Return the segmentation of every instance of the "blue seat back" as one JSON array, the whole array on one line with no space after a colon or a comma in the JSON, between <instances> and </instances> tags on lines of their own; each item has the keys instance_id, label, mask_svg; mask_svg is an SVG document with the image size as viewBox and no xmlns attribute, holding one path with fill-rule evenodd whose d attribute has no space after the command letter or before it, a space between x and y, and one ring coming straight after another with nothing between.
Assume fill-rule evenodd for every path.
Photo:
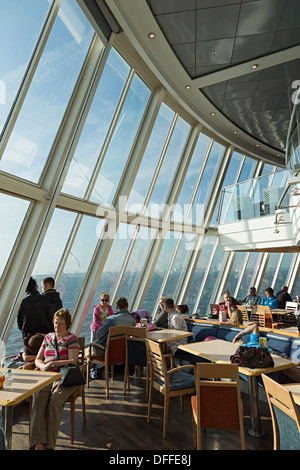
<instances>
[{"instance_id":1,"label":"blue seat back","mask_svg":"<svg viewBox=\"0 0 300 470\"><path fill-rule=\"evenodd\" d=\"M291 340L289 336L282 335L275 333L269 332L266 334L267 340L267 344L269 348L274 349L280 351L288 356L290 355L291 344Z\"/></svg>"},{"instance_id":2,"label":"blue seat back","mask_svg":"<svg viewBox=\"0 0 300 470\"><path fill-rule=\"evenodd\" d=\"M294 338L291 340L291 344L290 353L289 355L292 360L297 362L300 363L300 338Z\"/></svg>"},{"instance_id":3,"label":"blue seat back","mask_svg":"<svg viewBox=\"0 0 300 470\"><path fill-rule=\"evenodd\" d=\"M203 341L206 337L210 336L214 336L217 337L217 333L219 328L219 324L204 324L191 322L187 322L188 331L192 332L193 336L188 338L188 342L194 342Z\"/></svg>"}]
</instances>

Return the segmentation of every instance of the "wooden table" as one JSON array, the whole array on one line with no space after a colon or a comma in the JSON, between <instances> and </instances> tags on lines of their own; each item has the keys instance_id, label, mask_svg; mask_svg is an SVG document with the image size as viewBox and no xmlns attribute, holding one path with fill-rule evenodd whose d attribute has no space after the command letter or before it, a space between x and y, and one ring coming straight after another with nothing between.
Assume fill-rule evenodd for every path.
<instances>
[{"instance_id":1,"label":"wooden table","mask_svg":"<svg viewBox=\"0 0 300 470\"><path fill-rule=\"evenodd\" d=\"M16 369L11 369L13 377L13 383L11 387L6 387L4 382L4 387L0 392L0 406L5 406L5 426L6 448L11 450L12 431L13 409L14 407L46 386L57 380L61 377L61 373L28 370ZM8 369L4 368L0 368L0 372L6 373Z\"/></svg>"},{"instance_id":2,"label":"wooden table","mask_svg":"<svg viewBox=\"0 0 300 470\"><path fill-rule=\"evenodd\" d=\"M290 368L295 366L297 364L290 359L286 359L278 356L272 355L274 362L274 367L270 368L252 369L244 367L239 367L239 372L248 376L248 385L250 402L251 418L251 427L248 432L255 437L259 437L263 435L260 416L258 387L257 378L263 373L265 374ZM232 343L224 340L213 340L191 343L184 345L180 345L179 348L187 352L203 358L209 361L214 362L226 363L230 362L230 356L237 350L237 344Z\"/></svg>"},{"instance_id":3,"label":"wooden table","mask_svg":"<svg viewBox=\"0 0 300 470\"><path fill-rule=\"evenodd\" d=\"M157 329L159 330L148 331L146 335L147 339L149 339L155 341L164 343L165 342L176 340L186 337L192 336L194 334L193 333L186 331L182 330L166 329Z\"/></svg>"}]
</instances>

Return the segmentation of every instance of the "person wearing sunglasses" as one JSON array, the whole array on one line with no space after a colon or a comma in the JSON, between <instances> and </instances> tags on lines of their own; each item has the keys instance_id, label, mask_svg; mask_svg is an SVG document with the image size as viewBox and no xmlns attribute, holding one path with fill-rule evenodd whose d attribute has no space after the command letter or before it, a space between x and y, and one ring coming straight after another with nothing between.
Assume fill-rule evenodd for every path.
<instances>
[{"instance_id":1,"label":"person wearing sunglasses","mask_svg":"<svg viewBox=\"0 0 300 470\"><path fill-rule=\"evenodd\" d=\"M109 316L114 315L114 311L109 303L110 297L109 299L109 294L105 292L101 292L99 300L99 304L95 306L94 305L93 320L90 328L91 330L91 343L92 341L93 343L96 338L96 333L99 328L103 325L105 321Z\"/></svg>"}]
</instances>

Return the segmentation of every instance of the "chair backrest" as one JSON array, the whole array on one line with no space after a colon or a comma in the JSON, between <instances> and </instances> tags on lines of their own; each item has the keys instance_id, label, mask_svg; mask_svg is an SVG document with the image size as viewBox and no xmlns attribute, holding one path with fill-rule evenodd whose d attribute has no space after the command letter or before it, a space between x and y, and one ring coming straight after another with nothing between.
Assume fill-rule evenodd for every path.
<instances>
[{"instance_id":1,"label":"chair backrest","mask_svg":"<svg viewBox=\"0 0 300 470\"><path fill-rule=\"evenodd\" d=\"M146 345L145 341L146 335L146 328L133 327L129 326L125 326L124 331L125 329L125 340L126 358L126 362L130 365L143 366L147 366L146 349Z\"/></svg>"},{"instance_id":2,"label":"chair backrest","mask_svg":"<svg viewBox=\"0 0 300 470\"><path fill-rule=\"evenodd\" d=\"M298 303L296 302L287 301L285 305L285 309L294 311L294 312L298 310Z\"/></svg>"},{"instance_id":3,"label":"chair backrest","mask_svg":"<svg viewBox=\"0 0 300 470\"><path fill-rule=\"evenodd\" d=\"M110 327L108 335L107 340L105 351L105 361L107 365L111 365L121 363L125 361L125 324L120 326Z\"/></svg>"},{"instance_id":4,"label":"chair backrest","mask_svg":"<svg viewBox=\"0 0 300 470\"><path fill-rule=\"evenodd\" d=\"M294 400L291 392L287 389L267 376L262 373L262 377L271 413L274 438L274 450L300 450L300 417L299 412Z\"/></svg>"},{"instance_id":5,"label":"chair backrest","mask_svg":"<svg viewBox=\"0 0 300 470\"><path fill-rule=\"evenodd\" d=\"M271 308L268 306L258 306L262 309L264 309L265 315L265 324L264 326L268 328L272 328L273 320L273 316Z\"/></svg>"},{"instance_id":6,"label":"chair backrest","mask_svg":"<svg viewBox=\"0 0 300 470\"><path fill-rule=\"evenodd\" d=\"M216 310L217 304L210 304L210 311L211 315L216 315Z\"/></svg>"},{"instance_id":7,"label":"chair backrest","mask_svg":"<svg viewBox=\"0 0 300 470\"><path fill-rule=\"evenodd\" d=\"M163 356L160 343L146 339L146 344L150 365L151 381L156 381L160 386L164 387L164 385L168 386L168 379L166 362Z\"/></svg>"},{"instance_id":8,"label":"chair backrest","mask_svg":"<svg viewBox=\"0 0 300 470\"><path fill-rule=\"evenodd\" d=\"M197 403L197 423L203 428L232 429L238 429L243 430L243 418L238 366L234 364L202 363L197 363L195 376ZM230 379L230 381L214 380L207 379Z\"/></svg>"},{"instance_id":9,"label":"chair backrest","mask_svg":"<svg viewBox=\"0 0 300 470\"><path fill-rule=\"evenodd\" d=\"M258 306L252 308L250 316L250 321L252 321L256 322L259 326L263 327L267 326L265 324L265 310L264 306L262 306L258 305Z\"/></svg>"},{"instance_id":10,"label":"chair backrest","mask_svg":"<svg viewBox=\"0 0 300 470\"><path fill-rule=\"evenodd\" d=\"M237 307L242 313L243 317L243 321L248 321L249 319L248 310L247 312L247 307L244 305L238 305Z\"/></svg>"},{"instance_id":11,"label":"chair backrest","mask_svg":"<svg viewBox=\"0 0 300 470\"><path fill-rule=\"evenodd\" d=\"M85 361L85 353L84 355L85 349L85 338L83 337L78 337L78 340L80 348L77 362L80 367L84 365Z\"/></svg>"}]
</instances>

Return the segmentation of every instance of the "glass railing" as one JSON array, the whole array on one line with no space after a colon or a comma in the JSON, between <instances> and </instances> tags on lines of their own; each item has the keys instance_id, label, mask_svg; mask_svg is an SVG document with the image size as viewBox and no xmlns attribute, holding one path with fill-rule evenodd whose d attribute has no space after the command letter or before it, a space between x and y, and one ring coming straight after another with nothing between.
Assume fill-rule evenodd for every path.
<instances>
[{"instance_id":1,"label":"glass railing","mask_svg":"<svg viewBox=\"0 0 300 470\"><path fill-rule=\"evenodd\" d=\"M280 207L289 205L289 192L286 191L287 185L287 181L291 174L289 170L280 171L242 182L231 186L225 187L222 191L218 215L218 224L226 224L235 222L265 216L274 215L280 201Z\"/></svg>"}]
</instances>

